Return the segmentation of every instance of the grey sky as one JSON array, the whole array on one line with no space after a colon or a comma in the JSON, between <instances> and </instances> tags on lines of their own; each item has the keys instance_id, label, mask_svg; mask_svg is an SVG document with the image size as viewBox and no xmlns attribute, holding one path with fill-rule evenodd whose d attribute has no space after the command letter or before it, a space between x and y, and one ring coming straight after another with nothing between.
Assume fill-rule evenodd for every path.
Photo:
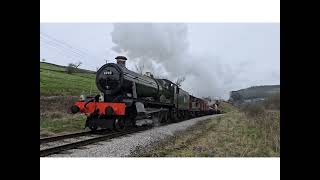
<instances>
[{"instance_id":1,"label":"grey sky","mask_svg":"<svg viewBox=\"0 0 320 180\"><path fill-rule=\"evenodd\" d=\"M210 95L228 98L229 91L244 88L255 85L276 84L280 84L280 23L187 23L188 54L193 57L192 60L185 60L186 64L198 65L194 70L207 73L205 77L187 77L187 80L181 86L195 95L202 96ZM113 30L113 24L107 23L41 23L41 32L42 32L40 44L41 49L40 58L44 58L49 62L65 65L71 62L75 62L79 61L83 62L82 68L94 70L104 64L106 59L115 62L114 57L120 54L111 50L115 45L110 34ZM133 70L134 65L138 61L128 59L128 68ZM185 72L195 73L200 73L195 71L191 68ZM52 38L65 42L67 45L53 40ZM131 34L130 29L125 33Z\"/></svg>"}]
</instances>

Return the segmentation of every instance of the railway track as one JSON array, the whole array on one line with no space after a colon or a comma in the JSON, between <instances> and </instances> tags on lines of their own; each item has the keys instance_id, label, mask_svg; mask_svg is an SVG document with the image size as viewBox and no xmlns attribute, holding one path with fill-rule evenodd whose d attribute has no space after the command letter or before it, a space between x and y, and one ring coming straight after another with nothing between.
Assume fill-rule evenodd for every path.
<instances>
[{"instance_id":1,"label":"railway track","mask_svg":"<svg viewBox=\"0 0 320 180\"><path fill-rule=\"evenodd\" d=\"M88 135L93 133L91 131L87 131L85 132L81 132L69 134L57 136L50 137L44 138L40 138L40 144L51 142L52 142L65 139L78 137Z\"/></svg>"},{"instance_id":2,"label":"railway track","mask_svg":"<svg viewBox=\"0 0 320 180\"><path fill-rule=\"evenodd\" d=\"M77 148L83 146L99 142L118 137L150 129L150 126L143 126L135 128L134 128L126 130L127 131L119 132L101 133L83 132L65 135L46 138L40 139L40 157L43 157L58 153L64 151ZM60 141L65 141L68 140L72 142L62 142ZM87 139L80 139L84 137Z\"/></svg>"}]
</instances>

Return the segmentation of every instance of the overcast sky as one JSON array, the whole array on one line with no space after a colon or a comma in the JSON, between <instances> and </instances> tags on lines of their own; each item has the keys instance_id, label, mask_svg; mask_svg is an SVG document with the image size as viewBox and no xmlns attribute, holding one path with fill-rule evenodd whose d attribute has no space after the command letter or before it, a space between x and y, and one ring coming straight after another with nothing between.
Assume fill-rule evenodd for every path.
<instances>
[{"instance_id":1,"label":"overcast sky","mask_svg":"<svg viewBox=\"0 0 320 180\"><path fill-rule=\"evenodd\" d=\"M205 77L199 76L189 77L185 72L181 71L181 67L177 68L177 72L187 76L186 80L182 85L183 88L198 96L216 96L228 99L229 91L244 88L255 85L261 85L280 84L280 23L186 23L186 37L188 42L187 51L189 55L193 57L192 62L185 59L185 64L200 65L194 71L206 72ZM107 59L110 62L115 62L115 56L124 54L115 52L112 48L117 45L112 40L111 32L114 30L114 25L110 23L41 23L40 46L40 59L46 59L46 61L62 65L67 65L68 63L82 61L82 68L94 70L104 64ZM131 35L135 37L141 37L136 32L130 32L130 28L125 32L128 39ZM128 68L134 70L134 66L138 62L133 60L131 62L129 56L128 63ZM146 36L146 38L141 38L141 42L154 41ZM188 73L200 73L198 72L192 72L194 68L188 68ZM175 71L164 65L164 70ZM134 41L138 45L139 39Z\"/></svg>"}]
</instances>

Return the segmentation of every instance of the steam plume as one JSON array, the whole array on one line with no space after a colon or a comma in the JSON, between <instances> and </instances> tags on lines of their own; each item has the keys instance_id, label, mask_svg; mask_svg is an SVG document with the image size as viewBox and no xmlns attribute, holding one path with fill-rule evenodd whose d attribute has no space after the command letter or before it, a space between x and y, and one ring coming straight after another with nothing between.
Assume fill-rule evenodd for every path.
<instances>
[{"instance_id":1,"label":"steam plume","mask_svg":"<svg viewBox=\"0 0 320 180\"><path fill-rule=\"evenodd\" d=\"M158 23L154 24L150 23L116 23L112 32L111 31L112 40L115 45L112 49L117 53L121 53L125 52L130 61L134 61L139 64L142 64L146 70L156 74L166 74L167 78L174 82L180 77L185 77L186 79L182 84L182 88L193 94L201 97L206 96L227 97L228 95L230 86L236 75L228 66L222 64L217 57L209 54L199 56L189 53L188 31L188 27L186 24Z\"/></svg>"}]
</instances>

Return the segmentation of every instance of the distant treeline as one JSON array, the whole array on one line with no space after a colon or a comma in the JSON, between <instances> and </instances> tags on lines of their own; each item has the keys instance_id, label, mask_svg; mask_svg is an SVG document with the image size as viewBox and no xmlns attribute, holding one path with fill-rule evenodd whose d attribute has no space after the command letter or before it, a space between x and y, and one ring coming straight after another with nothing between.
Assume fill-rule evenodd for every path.
<instances>
[{"instance_id":1,"label":"distant treeline","mask_svg":"<svg viewBox=\"0 0 320 180\"><path fill-rule=\"evenodd\" d=\"M67 66L64 66L51 63L45 62L39 62L42 63L55 66L58 67L63 68L63 70L59 71L61 70L54 70L50 69L51 71L55 71L60 72L58 71L62 72L66 72L67 70ZM76 72L79 73L87 73L94 74L97 72L93 71L79 68L77 68ZM44 68L39 68L42 69L46 69Z\"/></svg>"},{"instance_id":2,"label":"distant treeline","mask_svg":"<svg viewBox=\"0 0 320 180\"><path fill-rule=\"evenodd\" d=\"M263 99L268 97L272 95L280 92L280 85L264 85L262 86L253 86L248 88L230 92L230 98L229 100L233 102L241 102L247 100L262 98Z\"/></svg>"}]
</instances>

